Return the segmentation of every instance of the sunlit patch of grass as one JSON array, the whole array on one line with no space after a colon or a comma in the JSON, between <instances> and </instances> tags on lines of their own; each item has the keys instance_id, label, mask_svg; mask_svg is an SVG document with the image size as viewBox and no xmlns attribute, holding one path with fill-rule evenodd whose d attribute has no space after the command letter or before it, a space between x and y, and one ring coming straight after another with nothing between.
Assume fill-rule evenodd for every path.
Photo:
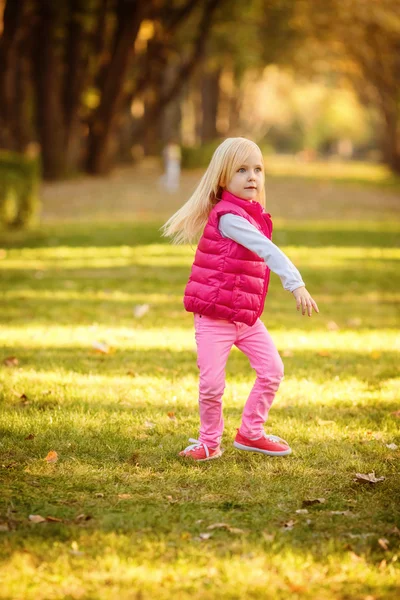
<instances>
[{"instance_id":1,"label":"sunlit patch of grass","mask_svg":"<svg viewBox=\"0 0 400 600\"><path fill-rule=\"evenodd\" d=\"M53 226L50 233L11 234L1 259L1 360L14 355L20 363L13 367L0 366L0 486L0 580L0 598L23 598L28 600L98 598L167 599L246 598L346 600L370 597L391 600L400 594L398 565L399 477L400 439L398 427L399 393L399 226L395 223L324 223L280 223L274 238L297 263L322 312L311 319L298 314L292 297L273 276L263 318L284 359L286 373L265 429L282 436L293 445L293 455L281 460L239 452L231 446L254 375L245 356L235 348L229 356L224 404L225 427L222 459L201 464L187 464L176 455L198 431L197 385L198 381L192 316L183 310L182 295L194 249L171 247L160 242L158 224L78 227ZM372 473L387 479L374 485L355 483L355 473ZM57 518L62 522L30 523L30 513ZM149 310L141 319L134 316L135 304L149 304ZM96 352L93 344L102 340L111 347L108 355ZM310 506L304 514L303 499L324 498L326 503ZM214 523L226 523L242 532L206 528ZM51 449L58 453L58 462L50 465L43 459Z\"/></svg>"},{"instance_id":2,"label":"sunlit patch of grass","mask_svg":"<svg viewBox=\"0 0 400 600\"><path fill-rule=\"evenodd\" d=\"M386 165L355 161L328 160L317 160L308 162L300 160L293 156L275 155L265 157L266 171L268 176L279 177L291 177L313 179L329 181L361 184L366 185L376 185L380 187L386 186L391 188L400 189L400 178L395 176Z\"/></svg>"}]
</instances>

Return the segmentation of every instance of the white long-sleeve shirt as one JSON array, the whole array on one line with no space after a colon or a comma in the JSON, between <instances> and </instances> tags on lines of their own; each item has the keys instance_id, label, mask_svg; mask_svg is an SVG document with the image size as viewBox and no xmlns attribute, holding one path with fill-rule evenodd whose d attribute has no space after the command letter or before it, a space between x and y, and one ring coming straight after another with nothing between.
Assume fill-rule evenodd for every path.
<instances>
[{"instance_id":1,"label":"white long-sleeve shirt","mask_svg":"<svg viewBox=\"0 0 400 600\"><path fill-rule=\"evenodd\" d=\"M284 289L292 292L296 289L305 285L298 270L284 253L270 240L248 221L242 217L229 213L221 216L219 222L219 231L223 237L231 239L255 253L262 258L270 269L280 277Z\"/></svg>"}]
</instances>

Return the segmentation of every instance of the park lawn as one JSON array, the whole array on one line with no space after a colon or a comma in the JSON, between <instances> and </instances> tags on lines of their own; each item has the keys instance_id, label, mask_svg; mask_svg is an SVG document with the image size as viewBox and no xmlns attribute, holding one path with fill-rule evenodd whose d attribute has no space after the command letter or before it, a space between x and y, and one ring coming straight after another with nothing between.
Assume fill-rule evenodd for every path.
<instances>
[{"instance_id":1,"label":"park lawn","mask_svg":"<svg viewBox=\"0 0 400 600\"><path fill-rule=\"evenodd\" d=\"M293 455L282 459L242 453L231 446L254 375L245 356L235 349L228 360L225 411L224 453L221 459L200 464L187 463L176 455L198 431L196 358L191 316L182 309L182 294L193 255L190 247L172 247L158 236L159 223L48 224L38 231L6 235L0 253L1 281L1 361L14 356L19 364L1 367L0 516L0 599L63 599L215 599L392 599L400 595L399 360L398 356L400 225L394 222L356 223L281 221L273 238L299 267L322 312L310 319L297 314L293 300L274 275L263 318L284 359L286 374L265 429L286 438L293 447ZM355 481L356 472L386 478L373 484ZM134 316L134 306L148 303L149 311L140 318ZM29 521L29 514L56 519L37 524ZM44 460L51 450L59 455L55 464ZM95 352L94 345L105 342L108 353ZM325 502L304 506L304 501L319 498Z\"/></svg>"}]
</instances>

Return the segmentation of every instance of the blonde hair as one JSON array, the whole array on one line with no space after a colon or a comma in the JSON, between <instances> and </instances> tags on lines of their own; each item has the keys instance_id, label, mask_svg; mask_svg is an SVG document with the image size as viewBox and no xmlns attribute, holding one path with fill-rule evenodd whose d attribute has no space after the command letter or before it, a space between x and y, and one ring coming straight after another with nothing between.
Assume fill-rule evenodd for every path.
<instances>
[{"instance_id":1,"label":"blonde hair","mask_svg":"<svg viewBox=\"0 0 400 600\"><path fill-rule=\"evenodd\" d=\"M163 236L172 237L172 242L176 244L197 242L207 222L210 213L215 204L220 200L222 192L232 178L236 170L245 162L252 151L257 150L262 154L257 144L246 138L240 137L228 138L218 146L213 155L209 165L200 182L190 198L161 228ZM264 187L259 193L259 202L265 207L265 192Z\"/></svg>"}]
</instances>

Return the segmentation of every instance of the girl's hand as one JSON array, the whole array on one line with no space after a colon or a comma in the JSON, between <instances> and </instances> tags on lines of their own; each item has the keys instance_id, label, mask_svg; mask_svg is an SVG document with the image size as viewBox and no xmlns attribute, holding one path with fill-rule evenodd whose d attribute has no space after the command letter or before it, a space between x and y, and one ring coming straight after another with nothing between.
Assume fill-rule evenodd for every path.
<instances>
[{"instance_id":1,"label":"girl's hand","mask_svg":"<svg viewBox=\"0 0 400 600\"><path fill-rule=\"evenodd\" d=\"M308 316L312 316L312 309L314 308L315 312L320 313L317 305L307 290L304 286L303 286L296 289L292 292L296 300L296 306L297 310L302 309L302 314L305 315L307 309Z\"/></svg>"}]
</instances>

